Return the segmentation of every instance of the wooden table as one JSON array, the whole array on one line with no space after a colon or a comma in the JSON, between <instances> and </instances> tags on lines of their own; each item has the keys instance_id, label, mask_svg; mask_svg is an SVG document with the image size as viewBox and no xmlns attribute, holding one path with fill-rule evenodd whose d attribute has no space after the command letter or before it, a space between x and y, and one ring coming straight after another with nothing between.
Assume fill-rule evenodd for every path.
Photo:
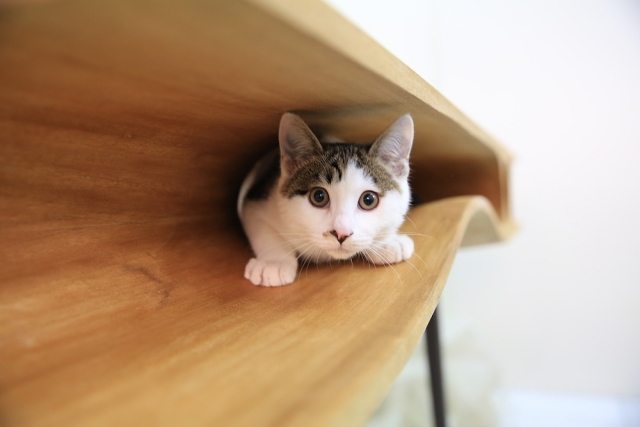
<instances>
[{"instance_id":1,"label":"wooden table","mask_svg":"<svg viewBox=\"0 0 640 427\"><path fill-rule=\"evenodd\" d=\"M418 76L321 2L290 0L267 1L63 0L0 5L0 424L12 426L53 425L240 425L359 425L376 409L414 348L437 303L458 246L503 240L513 232L508 196L509 154ZM411 260L388 269L355 262L304 268L295 285L273 289L253 286L241 276L250 251L234 213L234 200L242 178L255 159L275 144L278 120L283 111L296 111L315 127L356 142L370 140L398 116L410 111L417 125L412 160L412 187L422 204L412 210L403 231L415 234L416 252Z\"/></svg>"}]
</instances>

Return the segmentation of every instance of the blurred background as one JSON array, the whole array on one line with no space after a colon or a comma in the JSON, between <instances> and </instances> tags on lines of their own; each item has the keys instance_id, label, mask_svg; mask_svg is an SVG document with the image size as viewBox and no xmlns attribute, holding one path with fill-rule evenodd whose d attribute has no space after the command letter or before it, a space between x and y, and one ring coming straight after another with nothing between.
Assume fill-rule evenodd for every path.
<instances>
[{"instance_id":1,"label":"blurred background","mask_svg":"<svg viewBox=\"0 0 640 427\"><path fill-rule=\"evenodd\" d=\"M522 228L513 240L504 244L462 250L458 255L441 303L450 426L640 426L640 3L636 0L485 1L461 0L396 0L392 1L327 0L334 7L416 71L471 118L500 141L514 154L511 187L514 215ZM423 408L424 357L421 345L372 425L427 425L429 408Z\"/></svg>"}]
</instances>

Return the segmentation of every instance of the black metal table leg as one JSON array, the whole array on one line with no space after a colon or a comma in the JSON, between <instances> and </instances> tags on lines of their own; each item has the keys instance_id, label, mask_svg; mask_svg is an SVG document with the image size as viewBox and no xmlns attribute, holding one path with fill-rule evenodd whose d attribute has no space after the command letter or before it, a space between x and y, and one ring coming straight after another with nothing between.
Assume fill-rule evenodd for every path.
<instances>
[{"instance_id":1,"label":"black metal table leg","mask_svg":"<svg viewBox=\"0 0 640 427\"><path fill-rule=\"evenodd\" d=\"M426 329L426 341L429 364L429 368L431 380L431 386L433 401L433 406L435 422L436 427L446 427L445 416L445 401L442 375L441 358L440 343L438 321L438 311L437 307Z\"/></svg>"}]
</instances>

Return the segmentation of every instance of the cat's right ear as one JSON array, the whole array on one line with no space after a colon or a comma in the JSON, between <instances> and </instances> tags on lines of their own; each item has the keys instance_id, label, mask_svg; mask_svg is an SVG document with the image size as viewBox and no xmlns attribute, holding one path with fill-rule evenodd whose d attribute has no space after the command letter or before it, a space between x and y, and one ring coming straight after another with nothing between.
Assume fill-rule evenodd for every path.
<instances>
[{"instance_id":1,"label":"cat's right ear","mask_svg":"<svg viewBox=\"0 0 640 427\"><path fill-rule=\"evenodd\" d=\"M406 114L397 119L374 143L370 149L370 153L376 156L389 171L397 178L407 178L409 171L409 164L408 160L413 142L414 134L414 124L410 114Z\"/></svg>"},{"instance_id":2,"label":"cat's right ear","mask_svg":"<svg viewBox=\"0 0 640 427\"><path fill-rule=\"evenodd\" d=\"M321 144L313 133L300 117L291 113L285 113L281 118L279 130L279 140L282 168L284 173L288 174L312 157L321 154L323 150Z\"/></svg>"}]
</instances>

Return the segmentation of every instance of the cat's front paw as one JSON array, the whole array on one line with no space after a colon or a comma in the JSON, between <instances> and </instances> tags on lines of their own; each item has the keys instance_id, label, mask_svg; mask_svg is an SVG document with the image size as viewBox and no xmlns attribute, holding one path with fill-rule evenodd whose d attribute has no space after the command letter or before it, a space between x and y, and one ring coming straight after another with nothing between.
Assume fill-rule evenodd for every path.
<instances>
[{"instance_id":1,"label":"cat's front paw","mask_svg":"<svg viewBox=\"0 0 640 427\"><path fill-rule=\"evenodd\" d=\"M271 287L276 286L280 286L290 284L294 281L297 273L297 261L266 261L253 258L246 264L244 277L249 280L255 285L259 285Z\"/></svg>"},{"instance_id":2,"label":"cat's front paw","mask_svg":"<svg viewBox=\"0 0 640 427\"><path fill-rule=\"evenodd\" d=\"M408 259L413 255L414 249L414 242L409 236L403 235L396 235L383 242L378 243L367 252L367 257L375 264L383 265L397 263Z\"/></svg>"}]
</instances>

